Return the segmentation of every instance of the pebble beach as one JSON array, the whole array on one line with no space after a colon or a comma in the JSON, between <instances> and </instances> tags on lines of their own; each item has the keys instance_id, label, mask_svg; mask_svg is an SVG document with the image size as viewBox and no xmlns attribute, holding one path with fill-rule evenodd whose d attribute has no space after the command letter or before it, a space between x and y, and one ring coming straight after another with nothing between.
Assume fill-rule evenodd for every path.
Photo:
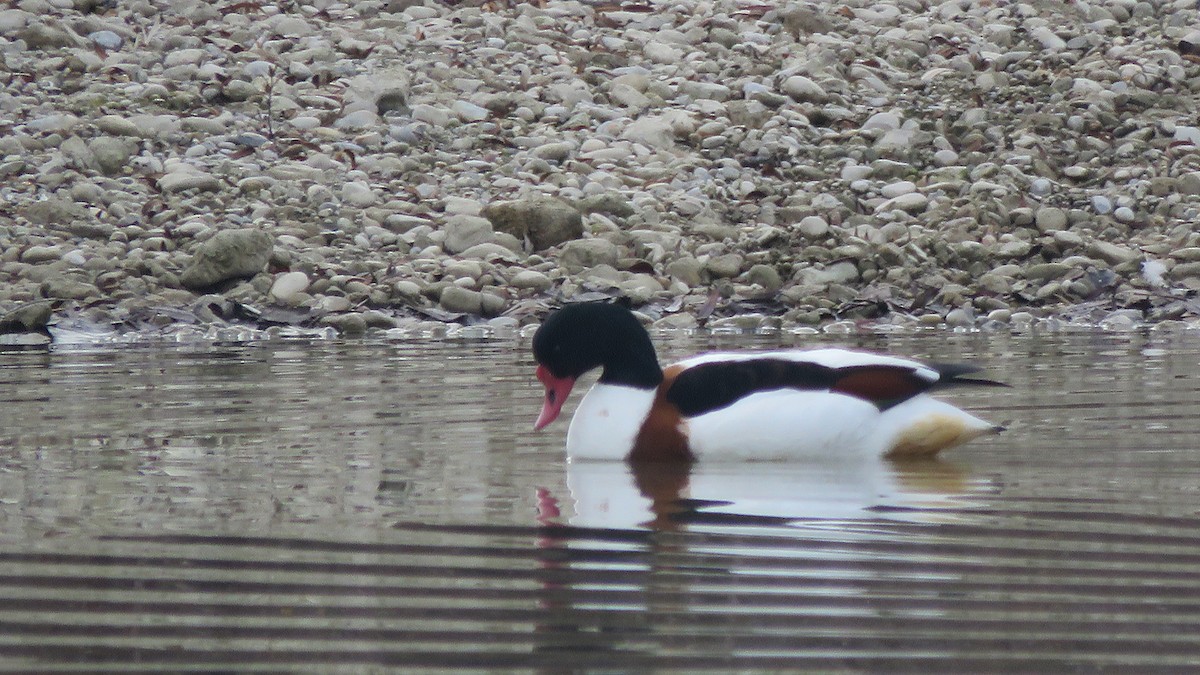
<instances>
[{"instance_id":1,"label":"pebble beach","mask_svg":"<svg viewBox=\"0 0 1200 675\"><path fill-rule=\"evenodd\" d=\"M737 0L243 2L18 0L0 11L0 343L19 344L111 336L241 339L262 335L480 335L522 331L562 302L621 297L657 328L819 331L873 330L1200 327L1200 8L1195 0L745 2Z\"/></svg>"}]
</instances>

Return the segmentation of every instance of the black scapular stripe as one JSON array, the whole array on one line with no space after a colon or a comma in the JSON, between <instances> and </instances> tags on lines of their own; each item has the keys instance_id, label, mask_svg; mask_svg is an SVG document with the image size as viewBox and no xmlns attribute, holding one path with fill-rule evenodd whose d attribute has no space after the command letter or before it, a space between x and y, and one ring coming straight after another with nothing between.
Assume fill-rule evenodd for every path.
<instances>
[{"instance_id":1,"label":"black scapular stripe","mask_svg":"<svg viewBox=\"0 0 1200 675\"><path fill-rule=\"evenodd\" d=\"M914 368L887 364L875 364L834 368L813 363L766 358L741 361L725 361L702 364L686 369L676 377L666 394L666 400L675 405L683 416L690 417L724 408L753 393L783 389L808 390L831 390L867 401L885 410L925 391L958 385L1008 386L992 380L962 377L980 371L976 366L957 364L930 364L931 368L940 374L938 379L930 381L918 376Z\"/></svg>"},{"instance_id":2,"label":"black scapular stripe","mask_svg":"<svg viewBox=\"0 0 1200 675\"><path fill-rule=\"evenodd\" d=\"M726 361L701 364L686 369L675 378L666 394L666 400L676 406L682 415L689 417L724 408L753 393L788 388L803 390L822 390L831 388L838 378L837 370L816 364L777 359L756 359L741 361Z\"/></svg>"}]
</instances>

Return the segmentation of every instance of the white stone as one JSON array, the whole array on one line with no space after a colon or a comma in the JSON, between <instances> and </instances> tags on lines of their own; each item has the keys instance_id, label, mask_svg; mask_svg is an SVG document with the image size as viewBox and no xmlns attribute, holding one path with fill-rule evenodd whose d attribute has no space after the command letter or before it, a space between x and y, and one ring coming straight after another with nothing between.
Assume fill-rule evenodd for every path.
<instances>
[{"instance_id":1,"label":"white stone","mask_svg":"<svg viewBox=\"0 0 1200 675\"><path fill-rule=\"evenodd\" d=\"M412 106L411 115L414 120L422 121L427 123L436 127L443 127L447 125L451 119L449 114L445 109L426 104L419 104Z\"/></svg>"},{"instance_id":2,"label":"white stone","mask_svg":"<svg viewBox=\"0 0 1200 675\"><path fill-rule=\"evenodd\" d=\"M825 219L819 216L811 215L800 220L797 228L806 238L816 238L825 236L829 230L829 226Z\"/></svg>"},{"instance_id":3,"label":"white stone","mask_svg":"<svg viewBox=\"0 0 1200 675\"><path fill-rule=\"evenodd\" d=\"M671 149L674 145L674 131L671 124L661 117L654 116L640 118L630 123L621 134L621 138L641 143L650 147L660 149Z\"/></svg>"},{"instance_id":4,"label":"white stone","mask_svg":"<svg viewBox=\"0 0 1200 675\"><path fill-rule=\"evenodd\" d=\"M305 116L303 115L292 118L288 122L292 127L301 130L311 130L321 126L321 121L319 118L312 116Z\"/></svg>"},{"instance_id":5,"label":"white stone","mask_svg":"<svg viewBox=\"0 0 1200 675\"><path fill-rule=\"evenodd\" d=\"M1177 126L1175 130L1174 137L1174 141L1185 142L1200 146L1200 128L1192 126Z\"/></svg>"},{"instance_id":6,"label":"white stone","mask_svg":"<svg viewBox=\"0 0 1200 675\"><path fill-rule=\"evenodd\" d=\"M656 63L663 64L674 64L678 62L682 59L682 52L674 47L660 42L650 41L643 48L643 52L647 58Z\"/></svg>"},{"instance_id":7,"label":"white stone","mask_svg":"<svg viewBox=\"0 0 1200 675\"><path fill-rule=\"evenodd\" d=\"M1042 26L1031 29L1029 33L1032 38L1042 46L1044 50L1052 52L1060 52L1067 48L1067 43L1048 28Z\"/></svg>"},{"instance_id":8,"label":"white stone","mask_svg":"<svg viewBox=\"0 0 1200 675\"><path fill-rule=\"evenodd\" d=\"M628 85L620 83L614 83L609 90L609 97L616 103L624 107L639 109L645 108L649 106L651 102L650 98L636 89Z\"/></svg>"},{"instance_id":9,"label":"white stone","mask_svg":"<svg viewBox=\"0 0 1200 675\"><path fill-rule=\"evenodd\" d=\"M810 78L800 75L794 75L785 79L781 86L781 91L797 101L806 101L817 102L824 101L828 96L824 89Z\"/></svg>"},{"instance_id":10,"label":"white stone","mask_svg":"<svg viewBox=\"0 0 1200 675\"><path fill-rule=\"evenodd\" d=\"M913 192L900 195L894 198L888 200L878 206L874 212L881 213L889 211L900 210L909 213L919 213L924 211L928 205L928 198L920 193Z\"/></svg>"},{"instance_id":11,"label":"white stone","mask_svg":"<svg viewBox=\"0 0 1200 675\"><path fill-rule=\"evenodd\" d=\"M917 187L912 181L899 181L883 186L879 193L886 198L892 198L911 193L916 192Z\"/></svg>"},{"instance_id":12,"label":"white stone","mask_svg":"<svg viewBox=\"0 0 1200 675\"><path fill-rule=\"evenodd\" d=\"M204 50L197 48L186 48L169 51L163 59L163 66L169 68L181 65L193 65L197 64L205 57L206 53Z\"/></svg>"},{"instance_id":13,"label":"white stone","mask_svg":"<svg viewBox=\"0 0 1200 675\"><path fill-rule=\"evenodd\" d=\"M884 111L873 115L860 127L864 130L870 130L874 129L885 130L892 130L900 128L902 121L900 117L895 113Z\"/></svg>"},{"instance_id":14,"label":"white stone","mask_svg":"<svg viewBox=\"0 0 1200 675\"><path fill-rule=\"evenodd\" d=\"M933 158L934 162L939 166L953 166L957 164L959 160L959 156L957 152L947 149L935 151Z\"/></svg>"},{"instance_id":15,"label":"white stone","mask_svg":"<svg viewBox=\"0 0 1200 675\"><path fill-rule=\"evenodd\" d=\"M486 108L467 101L458 100L454 102L451 107L454 113L462 120L466 122L474 122L486 120L490 116L490 112Z\"/></svg>"},{"instance_id":16,"label":"white stone","mask_svg":"<svg viewBox=\"0 0 1200 675\"><path fill-rule=\"evenodd\" d=\"M347 130L360 130L370 128L381 123L378 116L373 110L364 110L352 111L334 122L335 128Z\"/></svg>"},{"instance_id":17,"label":"white stone","mask_svg":"<svg viewBox=\"0 0 1200 675\"><path fill-rule=\"evenodd\" d=\"M342 199L346 202L352 205L360 208L370 206L376 203L377 198L370 186L366 183L362 181L349 181L342 186Z\"/></svg>"},{"instance_id":18,"label":"white stone","mask_svg":"<svg viewBox=\"0 0 1200 675\"><path fill-rule=\"evenodd\" d=\"M191 189L195 189L203 191L214 191L220 188L220 181L211 175L196 169L180 169L165 174L157 180L159 188L165 192L178 192Z\"/></svg>"},{"instance_id":19,"label":"white stone","mask_svg":"<svg viewBox=\"0 0 1200 675\"><path fill-rule=\"evenodd\" d=\"M120 49L124 41L120 35L110 30L99 30L88 34L87 37L93 44L102 49L110 51L114 51Z\"/></svg>"},{"instance_id":20,"label":"white stone","mask_svg":"<svg viewBox=\"0 0 1200 675\"><path fill-rule=\"evenodd\" d=\"M308 288L310 281L305 273L298 271L291 271L277 276L270 290L270 295L277 300L285 304L291 302L299 294Z\"/></svg>"}]
</instances>

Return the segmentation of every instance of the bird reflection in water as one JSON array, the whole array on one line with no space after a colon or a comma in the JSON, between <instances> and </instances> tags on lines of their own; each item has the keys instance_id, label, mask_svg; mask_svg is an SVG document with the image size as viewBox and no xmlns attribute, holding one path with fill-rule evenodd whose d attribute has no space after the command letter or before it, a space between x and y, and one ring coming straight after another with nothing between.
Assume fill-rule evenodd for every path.
<instances>
[{"instance_id":1,"label":"bird reflection in water","mask_svg":"<svg viewBox=\"0 0 1200 675\"><path fill-rule=\"evenodd\" d=\"M573 462L567 465L567 481L575 507L567 522L581 527L632 528L673 531L691 525L781 525L812 520L879 519L913 520L938 519L947 515L945 510L962 505L962 498L985 487L985 482L973 481L965 468L944 460L905 462L874 459L868 460L791 463Z\"/></svg>"}]
</instances>

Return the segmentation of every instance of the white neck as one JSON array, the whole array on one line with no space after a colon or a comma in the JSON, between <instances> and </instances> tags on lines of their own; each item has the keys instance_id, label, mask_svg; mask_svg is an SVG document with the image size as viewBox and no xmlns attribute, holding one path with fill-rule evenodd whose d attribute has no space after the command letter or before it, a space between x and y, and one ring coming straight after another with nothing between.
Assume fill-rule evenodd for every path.
<instances>
[{"instance_id":1,"label":"white neck","mask_svg":"<svg viewBox=\"0 0 1200 675\"><path fill-rule=\"evenodd\" d=\"M581 401L572 419L567 435L567 452L570 459L579 459L623 460L631 450L637 434L648 415L657 391L597 382Z\"/></svg>"}]
</instances>

